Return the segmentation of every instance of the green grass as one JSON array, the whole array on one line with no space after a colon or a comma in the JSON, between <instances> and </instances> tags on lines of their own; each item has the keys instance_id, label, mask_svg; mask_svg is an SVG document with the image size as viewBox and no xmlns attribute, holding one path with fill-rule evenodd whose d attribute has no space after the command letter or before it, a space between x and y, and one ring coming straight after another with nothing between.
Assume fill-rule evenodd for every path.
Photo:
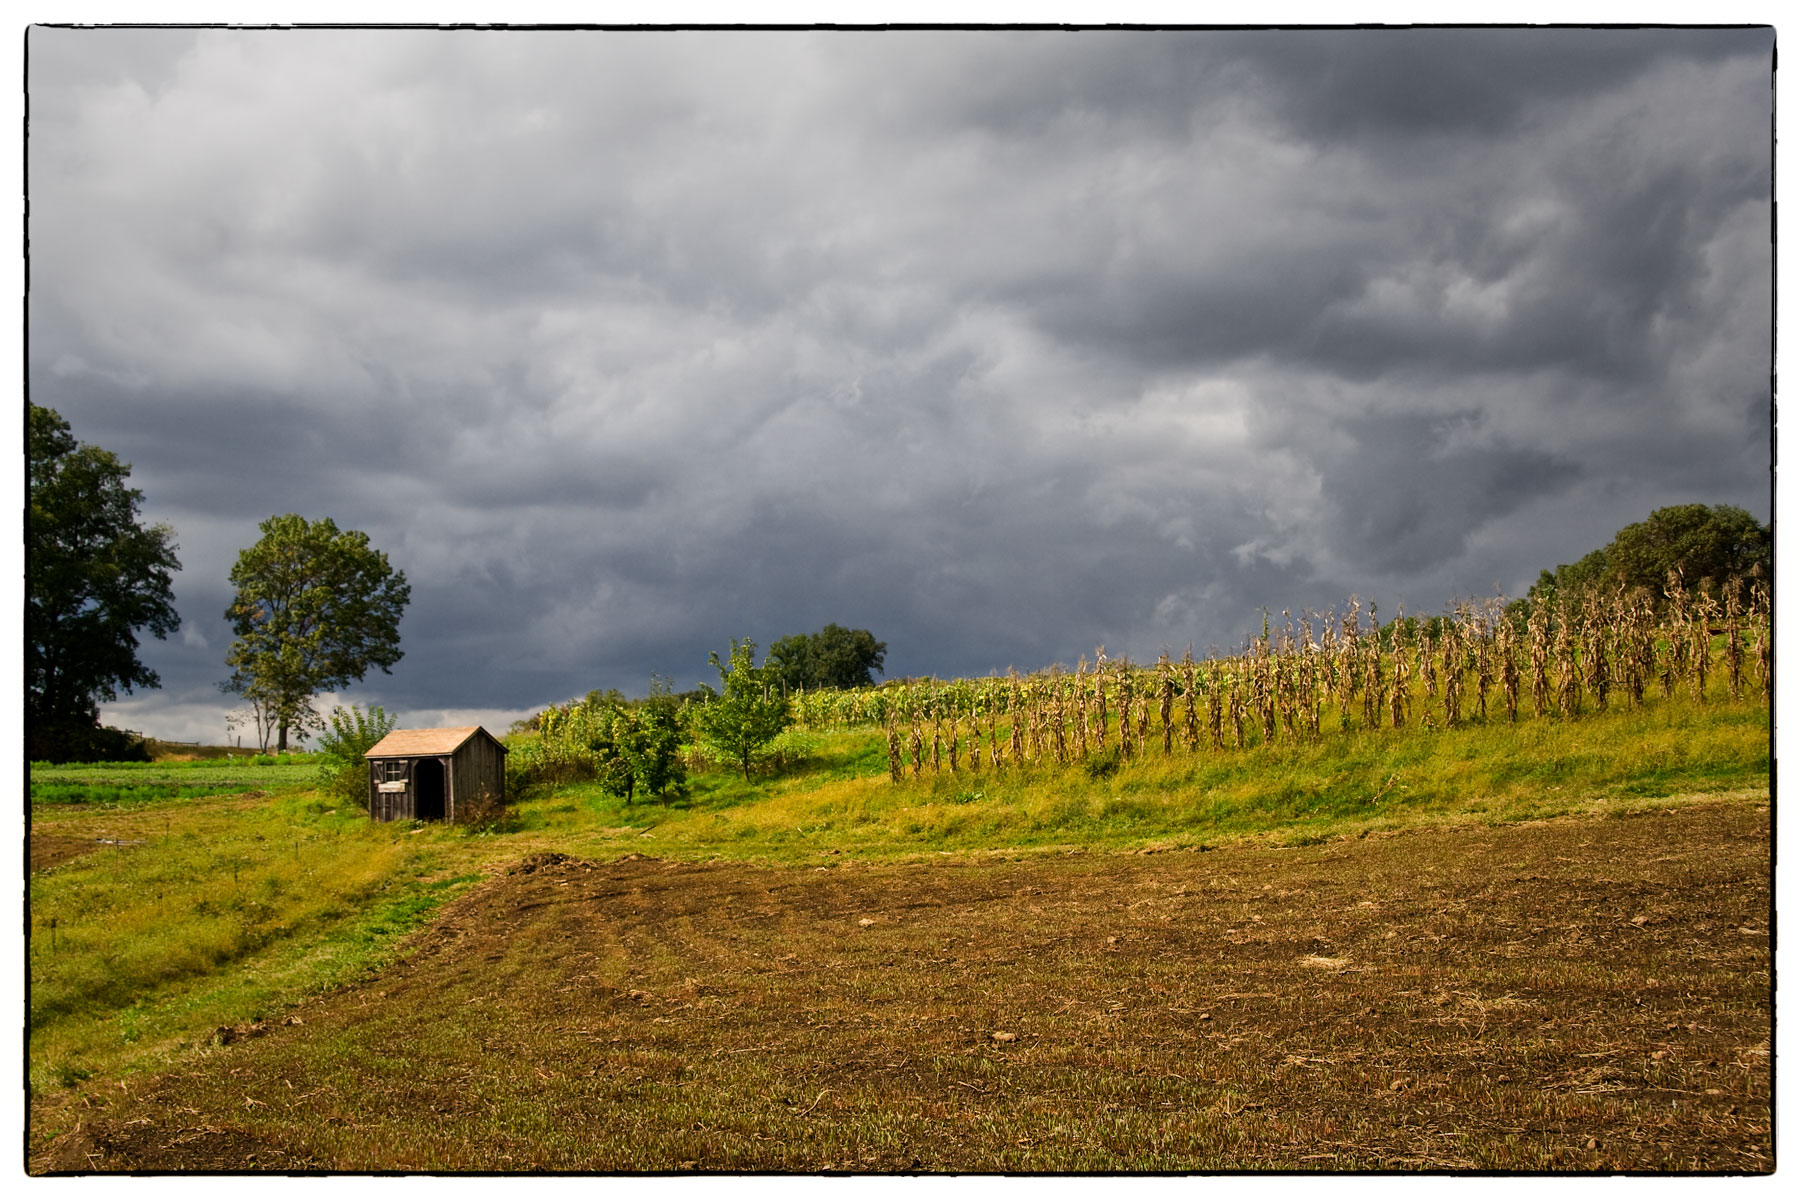
<instances>
[{"instance_id":1,"label":"green grass","mask_svg":"<svg viewBox=\"0 0 1800 1200\"><path fill-rule=\"evenodd\" d=\"M30 1025L33 1087L85 1070L117 1069L200 1042L217 1026L256 1020L304 993L342 981L384 960L401 935L420 924L442 899L477 876L464 867L467 838L447 829L413 837L408 826L373 826L360 812L329 808L305 792L264 798L189 798L99 810L84 806L39 807L33 811L33 837L96 848L30 876Z\"/></svg>"},{"instance_id":2,"label":"green grass","mask_svg":"<svg viewBox=\"0 0 1800 1200\"><path fill-rule=\"evenodd\" d=\"M319 780L319 762L302 756L222 758L191 762L56 764L34 763L31 768L30 797L33 810L62 805L84 805L107 808L253 792L290 794L310 788Z\"/></svg>"},{"instance_id":3,"label":"green grass","mask_svg":"<svg viewBox=\"0 0 1800 1200\"><path fill-rule=\"evenodd\" d=\"M112 785L82 783L38 783L33 781L30 791L31 802L34 806L87 804L116 807L223 794L240 793L248 789L234 781L193 785L162 783L143 785Z\"/></svg>"},{"instance_id":4,"label":"green grass","mask_svg":"<svg viewBox=\"0 0 1800 1200\"><path fill-rule=\"evenodd\" d=\"M1163 758L1158 749L1107 774L1074 765L888 779L884 740L877 731L788 735L786 769L748 781L724 771L697 776L686 800L627 804L592 785L573 785L522 804L501 831L480 834L449 827L380 826L319 796L311 762L256 765L242 759L135 765L32 767L32 844L61 849L30 876L30 1083L38 1093L96 1073L109 1076L165 1066L224 1027L272 1016L300 997L356 978L391 958L404 935L484 872L541 849L609 859L633 852L664 858L784 863L1016 854L1071 846L1118 851L1261 840L1292 845L1418 824L1499 823L1580 811L1644 808L1692 794L1767 792L1770 771L1769 710L1754 702L1676 702L1574 720L1332 733L1317 744L1279 744Z\"/></svg>"},{"instance_id":5,"label":"green grass","mask_svg":"<svg viewBox=\"0 0 1800 1200\"><path fill-rule=\"evenodd\" d=\"M1124 850L1154 843L1189 845L1247 837L1318 838L1441 820L1520 820L1579 810L1590 805L1768 786L1770 751L1767 709L1756 703L1720 701L1704 706L1674 702L1632 711L1616 708L1572 722L1471 723L1452 730L1349 730L1319 740L1163 757L1159 748L1103 774L1078 765L969 770L888 781L883 739L874 731L818 734L812 760L782 776L749 783L729 775L699 778L689 799L667 806L624 803L589 785L562 792L593 819L590 829L571 832L581 853L621 844L671 857L718 857L788 863L835 852L868 857L1017 850L1073 845Z\"/></svg>"},{"instance_id":6,"label":"green grass","mask_svg":"<svg viewBox=\"0 0 1800 1200\"><path fill-rule=\"evenodd\" d=\"M279 787L309 785L318 778L319 759L287 755L279 757L236 757L184 762L31 764L30 775L34 791L41 785L52 785L124 788L152 786L192 787L222 790L227 788L273 790Z\"/></svg>"}]
</instances>

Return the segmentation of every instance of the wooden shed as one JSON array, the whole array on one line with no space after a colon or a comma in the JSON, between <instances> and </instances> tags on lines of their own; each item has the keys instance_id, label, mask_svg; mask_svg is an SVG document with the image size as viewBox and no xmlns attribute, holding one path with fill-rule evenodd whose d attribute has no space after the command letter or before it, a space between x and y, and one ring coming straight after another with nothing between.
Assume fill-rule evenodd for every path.
<instances>
[{"instance_id":1,"label":"wooden shed","mask_svg":"<svg viewBox=\"0 0 1800 1200\"><path fill-rule=\"evenodd\" d=\"M484 794L504 800L506 748L481 726L445 729L394 730L365 754L370 764L369 812L376 821L409 820L455 820L457 812Z\"/></svg>"}]
</instances>

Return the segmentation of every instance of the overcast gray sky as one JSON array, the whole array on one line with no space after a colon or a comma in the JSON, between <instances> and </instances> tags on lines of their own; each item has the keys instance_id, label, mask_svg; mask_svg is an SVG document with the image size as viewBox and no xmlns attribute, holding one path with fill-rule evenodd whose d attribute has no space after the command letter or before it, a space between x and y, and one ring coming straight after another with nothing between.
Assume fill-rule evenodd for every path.
<instances>
[{"instance_id":1,"label":"overcast gray sky","mask_svg":"<svg viewBox=\"0 0 1800 1200\"><path fill-rule=\"evenodd\" d=\"M732 636L769 640L837 621L886 640L888 674L971 674L1072 662L1098 645L1139 658L1236 644L1270 610L1339 606L1350 593L1428 613L1455 598L1523 588L1666 503L1733 503L1770 518L1772 31L1558 30L775 33L36 30L29 35L30 395L130 462L149 518L177 528L181 632L143 651L165 686L108 707L107 720L168 738L222 738L229 568L267 516L293 511L366 531L413 583L400 664L341 697L398 710L406 724L490 723L599 686L643 693L653 670L691 687Z\"/></svg>"}]
</instances>

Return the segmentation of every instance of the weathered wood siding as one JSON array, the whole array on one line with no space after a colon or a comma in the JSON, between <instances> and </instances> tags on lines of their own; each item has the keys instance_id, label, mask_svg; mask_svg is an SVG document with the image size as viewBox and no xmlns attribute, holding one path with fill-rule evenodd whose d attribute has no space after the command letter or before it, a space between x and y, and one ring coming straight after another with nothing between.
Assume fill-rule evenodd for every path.
<instances>
[{"instance_id":1,"label":"weathered wood siding","mask_svg":"<svg viewBox=\"0 0 1800 1200\"><path fill-rule=\"evenodd\" d=\"M412 782L412 765L411 760L370 760L370 782L369 812L372 818L379 822L412 819L416 811L414 790ZM405 764L404 790L383 792L379 788L384 779L384 763L400 761Z\"/></svg>"},{"instance_id":2,"label":"weathered wood siding","mask_svg":"<svg viewBox=\"0 0 1800 1200\"><path fill-rule=\"evenodd\" d=\"M451 792L453 803L450 819L485 793L497 799L504 799L505 774L504 767L505 749L483 731L479 731L458 749L451 762Z\"/></svg>"}]
</instances>

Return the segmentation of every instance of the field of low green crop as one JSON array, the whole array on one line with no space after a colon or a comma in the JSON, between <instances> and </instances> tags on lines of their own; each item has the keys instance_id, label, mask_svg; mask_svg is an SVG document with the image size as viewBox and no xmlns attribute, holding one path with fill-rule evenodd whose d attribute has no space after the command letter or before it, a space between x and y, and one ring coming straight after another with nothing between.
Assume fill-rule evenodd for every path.
<instances>
[{"instance_id":1,"label":"field of low green crop","mask_svg":"<svg viewBox=\"0 0 1800 1200\"><path fill-rule=\"evenodd\" d=\"M224 758L187 762L72 764L32 764L30 780L30 800L34 809L55 806L84 806L100 809L131 807L217 796L288 793L309 788L318 780L319 768L314 761L301 756Z\"/></svg>"},{"instance_id":2,"label":"field of low green crop","mask_svg":"<svg viewBox=\"0 0 1800 1200\"><path fill-rule=\"evenodd\" d=\"M305 755L245 756L186 761L95 763L31 763L30 776L34 790L52 785L67 788L191 788L214 792L232 789L269 791L279 788L309 785L319 776L318 759Z\"/></svg>"}]
</instances>

